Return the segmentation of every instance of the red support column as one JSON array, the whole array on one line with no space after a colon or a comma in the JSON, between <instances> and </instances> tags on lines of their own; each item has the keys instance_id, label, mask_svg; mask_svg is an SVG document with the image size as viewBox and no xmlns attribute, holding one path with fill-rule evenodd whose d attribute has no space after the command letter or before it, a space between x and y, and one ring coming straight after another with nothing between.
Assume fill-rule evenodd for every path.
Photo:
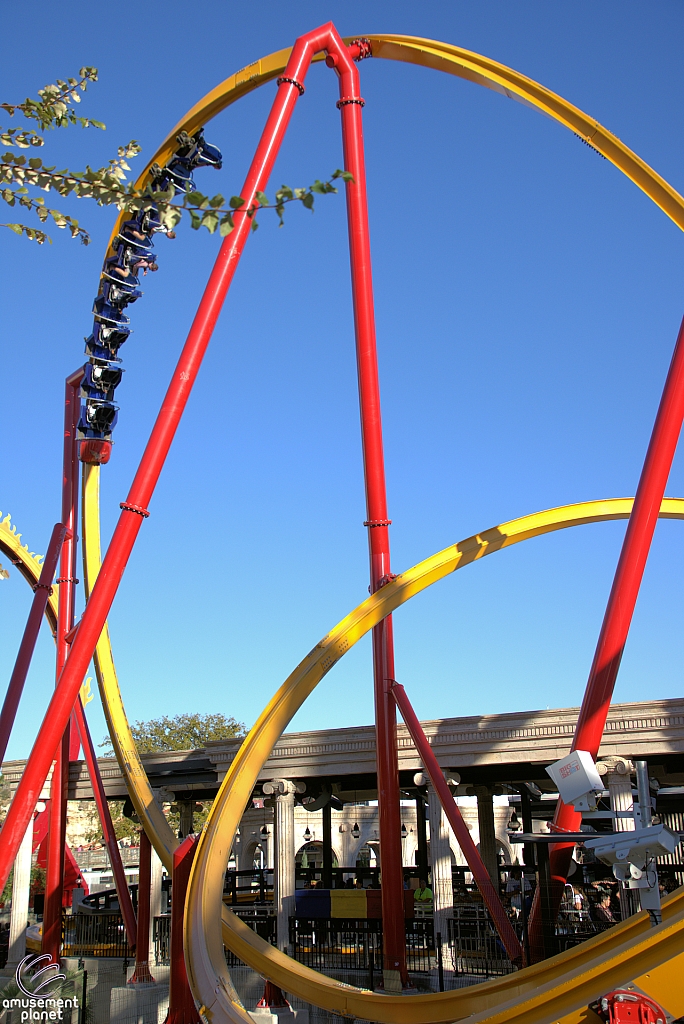
<instances>
[{"instance_id":1,"label":"red support column","mask_svg":"<svg viewBox=\"0 0 684 1024\"><path fill-rule=\"evenodd\" d=\"M184 957L183 936L183 924L186 894L192 865L196 850L196 837L188 836L175 850L173 856L170 959L170 994L169 1009L164 1024L202 1024L189 985Z\"/></svg>"},{"instance_id":2,"label":"red support column","mask_svg":"<svg viewBox=\"0 0 684 1024\"><path fill-rule=\"evenodd\" d=\"M150 892L151 888L151 843L145 831L141 828L140 836L139 872L138 893L136 960L134 972L129 982L131 984L155 984L155 980L151 974L149 967Z\"/></svg>"},{"instance_id":3,"label":"red support column","mask_svg":"<svg viewBox=\"0 0 684 1024\"><path fill-rule=\"evenodd\" d=\"M91 736L81 701L79 696L74 709L75 717L99 816L102 827L105 844L108 851L120 907L126 930L129 947L134 948L137 942L137 924L118 844L116 838L109 808Z\"/></svg>"},{"instance_id":4,"label":"red support column","mask_svg":"<svg viewBox=\"0 0 684 1024\"><path fill-rule=\"evenodd\" d=\"M585 750L597 757L613 692L661 505L684 418L684 319L680 329L660 402L608 602L571 748ZM554 899L559 905L574 846L566 843L552 847L550 861ZM559 800L553 823L559 831L578 831L582 816ZM533 956L541 956L538 900L536 899L529 924Z\"/></svg>"},{"instance_id":5,"label":"red support column","mask_svg":"<svg viewBox=\"0 0 684 1024\"><path fill-rule=\"evenodd\" d=\"M523 949L486 868L463 820L461 813L450 792L442 771L402 685L394 682L391 688L391 694L397 705L452 828L507 953L512 962L523 962Z\"/></svg>"},{"instance_id":6,"label":"red support column","mask_svg":"<svg viewBox=\"0 0 684 1024\"><path fill-rule=\"evenodd\" d=\"M80 411L80 385L84 371L80 368L66 379L65 390L64 437L62 492L62 522L67 528L60 559L59 600L56 639L56 680L59 680L68 655L68 645L65 639L74 624L78 493L78 462L76 448L76 434ZM45 905L42 942L42 951L49 954L55 963L59 960L61 944L61 925L63 894L66 821L70 744L70 726L67 718L55 758L51 783L50 816L47 857Z\"/></svg>"},{"instance_id":7,"label":"red support column","mask_svg":"<svg viewBox=\"0 0 684 1024\"><path fill-rule=\"evenodd\" d=\"M53 529L38 582L34 588L34 596L15 664L0 715L0 763L3 762L19 704L39 633L42 620L52 589L52 583L67 529L63 524L56 524Z\"/></svg>"},{"instance_id":8,"label":"red support column","mask_svg":"<svg viewBox=\"0 0 684 1024\"><path fill-rule=\"evenodd\" d=\"M346 187L364 468L371 589L374 593L391 578L389 536L378 367L362 123L362 106L357 71L355 67L339 103L341 111L345 169L355 177ZM400 801L396 731L396 709L391 693L391 683L394 677L394 656L392 620L390 615L372 630L373 658L383 926L383 980L386 991L399 991L410 984L406 964Z\"/></svg>"}]
</instances>

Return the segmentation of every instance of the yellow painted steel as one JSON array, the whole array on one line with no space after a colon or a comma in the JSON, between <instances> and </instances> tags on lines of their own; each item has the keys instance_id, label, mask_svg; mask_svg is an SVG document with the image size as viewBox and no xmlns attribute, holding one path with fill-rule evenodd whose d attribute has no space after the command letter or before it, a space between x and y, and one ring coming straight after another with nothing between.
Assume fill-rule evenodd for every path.
<instances>
[{"instance_id":1,"label":"yellow painted steel","mask_svg":"<svg viewBox=\"0 0 684 1024\"><path fill-rule=\"evenodd\" d=\"M423 997L383 996L342 984L299 965L262 940L223 906L222 930L218 923L224 872L234 833L261 766L281 732L311 690L354 643L380 619L435 582L478 559L519 542L572 526L628 518L634 499L627 498L588 502L537 513L493 528L450 547L405 572L345 618L309 654L274 697L244 742L221 788L200 841L187 907L188 966L195 985L201 977L207 1021L251 1021L238 1001L224 964L223 942L254 969L301 998L334 1011L393 1024L428 1024L468 1017L473 1024L558 1021L567 1024L587 1022L586 1005L599 994L631 981L676 1014L684 1013L684 989L680 984L684 943L684 890L679 890L663 905L663 925L653 931L643 913L568 952L518 973L459 992L432 994ZM155 802L128 725L116 677L108 632L105 628L98 644L96 672L117 756L137 810L158 852L168 866L176 841ZM99 467L85 467L83 512L84 552L88 588L92 587L100 562L99 517ZM40 575L40 558L31 554L7 516L0 523L0 551L10 556L30 584ZM666 498L661 505L660 518L684 519L684 499ZM54 621L57 598L53 593L48 616Z\"/></svg>"},{"instance_id":2,"label":"yellow painted steel","mask_svg":"<svg viewBox=\"0 0 684 1024\"><path fill-rule=\"evenodd\" d=\"M221 932L216 908L221 903L222 879L234 831L261 765L292 715L317 683L344 653L380 619L445 575L488 554L540 534L580 524L628 517L631 498L584 503L527 517L475 536L422 562L365 601L317 645L277 693L245 741L221 789L202 836L188 898L187 929L189 970L195 994L203 996L206 1020L251 1020L238 1003L225 967L221 939L246 962L288 990L317 1005L381 1022L444 1022L472 1014L472 1021L586 1020L585 1010L567 1007L597 983L604 991L610 978L630 979L638 963L655 962L652 972L638 983L657 998L658 985L672 986L677 975L661 962L681 945L683 902L681 894L668 903L669 919L657 930L646 934L647 924L639 917L575 951L505 979L478 986L475 992L448 993L417 998L380 996L337 983L299 965L265 943L224 908ZM398 35L371 35L374 57L402 61L442 71L486 87L538 109L567 127L619 168L680 227L684 230L684 200L669 184L607 129L563 98L516 71L476 53L441 42ZM138 814L167 868L176 842L156 805L130 733L116 677L106 628L97 647L96 670L116 753ZM151 163L165 164L172 154L179 131L193 132L238 99L281 74L292 51L288 48L258 60L221 83L189 111L163 142L136 184L142 188L150 181ZM100 565L96 494L99 470L93 466L86 471L84 507L86 578L91 587ZM660 515L681 519L681 499L666 499ZM668 1009L684 1012L684 998L673 989Z\"/></svg>"},{"instance_id":3,"label":"yellow painted steel","mask_svg":"<svg viewBox=\"0 0 684 1024\"><path fill-rule=\"evenodd\" d=\"M684 199L675 189L616 136L592 117L539 83L500 63L477 53L440 41L400 35L372 34L364 38L371 39L374 58L393 60L439 70L490 89L538 110L562 124L609 160L631 180L684 231ZM246 94L275 79L284 71L292 48L286 48L258 60L227 78L190 109L164 140L136 182L136 186L142 189L151 181L150 170L153 164L165 166L177 146L176 138L180 131L194 132ZM119 228L120 217L110 238L110 245ZM347 43L358 37L345 38ZM323 54L313 60L322 61Z\"/></svg>"},{"instance_id":4,"label":"yellow painted steel","mask_svg":"<svg viewBox=\"0 0 684 1024\"><path fill-rule=\"evenodd\" d=\"M133 738L124 708L113 658L108 627L106 623L94 653L95 670L105 715L114 751L139 819L168 872L171 873L173 853L178 843L152 791ZM82 482L82 547L86 598L89 596L101 567L99 500L100 467L84 464Z\"/></svg>"},{"instance_id":5,"label":"yellow painted steel","mask_svg":"<svg viewBox=\"0 0 684 1024\"><path fill-rule=\"evenodd\" d=\"M616 938L616 933L556 959L562 975L554 976L552 960L500 982L465 991L414 997L380 995L341 984L304 967L264 941L229 911L218 914L227 862L239 822L264 764L290 720L322 678L368 632L387 615L440 579L487 555L536 536L577 525L628 517L634 499L616 499L578 504L542 512L506 523L452 546L412 567L360 604L311 650L273 697L242 744L218 792L200 838L187 897L185 921L185 943L188 972L195 997L204 1004L209 1022L248 1021L230 993L230 981L223 952L223 943L253 969L304 1000L330 1010L390 1024L452 1021L483 1010L491 999L496 1007L503 999L534 1001L545 982L549 1000L562 999L555 990L567 988L566 973L587 975L587 985L605 991L602 964L623 982L632 980L638 961L626 954L606 955ZM664 499L660 515L682 519L683 499ZM649 929L646 914L624 924L622 935L629 930L631 943L635 930ZM680 938L684 933L684 891L678 903ZM570 994L585 990L572 985L567 989ZM684 1012L684 991L679 1001ZM649 933L647 945L656 933Z\"/></svg>"},{"instance_id":6,"label":"yellow painted steel","mask_svg":"<svg viewBox=\"0 0 684 1024\"><path fill-rule=\"evenodd\" d=\"M8 557L24 578L32 587L38 582L42 568L44 556L30 552L28 546L21 541L22 535L16 532L16 527L12 525L10 513L3 517L0 511L0 551ZM46 609L46 615L54 637L56 630L58 603L58 587L54 587L49 597Z\"/></svg>"}]
</instances>

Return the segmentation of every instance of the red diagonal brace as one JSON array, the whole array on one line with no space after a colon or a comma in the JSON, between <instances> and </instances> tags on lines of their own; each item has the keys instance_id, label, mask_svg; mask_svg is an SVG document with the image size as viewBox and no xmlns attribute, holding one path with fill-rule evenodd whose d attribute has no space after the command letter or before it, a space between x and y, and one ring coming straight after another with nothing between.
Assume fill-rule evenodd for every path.
<instances>
[{"instance_id":1,"label":"red diagonal brace","mask_svg":"<svg viewBox=\"0 0 684 1024\"><path fill-rule=\"evenodd\" d=\"M67 529L64 524L59 523L54 526L37 585L21 643L0 715L0 764L4 759L8 743L39 633L43 615L46 609L51 591L51 586Z\"/></svg>"},{"instance_id":2,"label":"red diagonal brace","mask_svg":"<svg viewBox=\"0 0 684 1024\"><path fill-rule=\"evenodd\" d=\"M522 961L524 956L522 946L513 928L487 870L464 822L461 813L450 792L442 771L402 685L394 682L391 687L391 691L438 797L463 853L501 940L511 961Z\"/></svg>"}]
</instances>

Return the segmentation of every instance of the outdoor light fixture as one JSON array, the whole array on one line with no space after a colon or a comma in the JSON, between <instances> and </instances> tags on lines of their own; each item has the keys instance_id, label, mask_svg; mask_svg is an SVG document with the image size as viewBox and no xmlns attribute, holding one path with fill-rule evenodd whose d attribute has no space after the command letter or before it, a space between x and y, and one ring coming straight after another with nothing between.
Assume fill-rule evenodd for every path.
<instances>
[{"instance_id":1,"label":"outdoor light fixture","mask_svg":"<svg viewBox=\"0 0 684 1024\"><path fill-rule=\"evenodd\" d=\"M401 839L403 840L407 838L408 833L406 828L405 823L402 822L401 831Z\"/></svg>"},{"instance_id":2,"label":"outdoor light fixture","mask_svg":"<svg viewBox=\"0 0 684 1024\"><path fill-rule=\"evenodd\" d=\"M346 832L348 827L344 824L340 824L339 827L339 833L342 834Z\"/></svg>"},{"instance_id":3,"label":"outdoor light fixture","mask_svg":"<svg viewBox=\"0 0 684 1024\"><path fill-rule=\"evenodd\" d=\"M311 839L311 833L309 828L308 824L303 834L304 838L307 842Z\"/></svg>"},{"instance_id":4,"label":"outdoor light fixture","mask_svg":"<svg viewBox=\"0 0 684 1024\"><path fill-rule=\"evenodd\" d=\"M265 823L260 830L260 834L262 839L266 839L268 837L269 833L269 832L267 827Z\"/></svg>"},{"instance_id":5,"label":"outdoor light fixture","mask_svg":"<svg viewBox=\"0 0 684 1024\"><path fill-rule=\"evenodd\" d=\"M360 835L360 831L358 823L355 822L355 823L351 831L351 834L354 839L358 839Z\"/></svg>"},{"instance_id":6,"label":"outdoor light fixture","mask_svg":"<svg viewBox=\"0 0 684 1024\"><path fill-rule=\"evenodd\" d=\"M508 830L511 831L516 832L521 830L522 826L517 816L516 810L514 808L507 826Z\"/></svg>"}]
</instances>

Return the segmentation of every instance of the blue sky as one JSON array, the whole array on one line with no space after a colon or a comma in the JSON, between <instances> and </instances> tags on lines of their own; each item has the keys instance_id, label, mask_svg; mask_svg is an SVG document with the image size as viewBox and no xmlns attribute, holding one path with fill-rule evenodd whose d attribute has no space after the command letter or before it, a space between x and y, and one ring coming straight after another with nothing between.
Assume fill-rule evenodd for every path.
<instances>
[{"instance_id":1,"label":"blue sky","mask_svg":"<svg viewBox=\"0 0 684 1024\"><path fill-rule=\"evenodd\" d=\"M393 562L395 572L470 534L535 510L586 499L633 494L684 306L684 241L678 228L621 174L553 121L496 94L437 72L370 59L361 68ZM189 711L224 712L250 724L295 663L367 593L367 555L344 197L320 198L314 215L293 208L282 231L268 217L250 241L109 620L120 679L131 719ZM385 31L437 38L484 53L542 82L605 124L680 191L684 188L681 53L684 10L680 3L393 2L207 3L193 12L175 1L124 17L97 7L30 2L25 12L40 29L27 36L25 22L6 25L1 99L16 100L88 63L101 73L81 105L108 130L52 132L42 156L59 166L99 166L132 137L143 145L140 166L184 112L224 77L331 18L343 35ZM574 705L581 699L624 531L620 523L593 526L535 540L471 566L419 597L395 616L397 671L422 719ZM33 550L42 552L58 515L63 380L80 363L112 212L75 202L64 204L93 234L88 249L53 230L54 245L41 248L0 232L3 376L1 511L9 512ZM160 272L145 279L145 297L131 309L135 332L125 347L114 455L102 478L103 524L110 535L219 245L217 239L182 226L175 242L158 242ZM680 696L682 689L684 547L680 522L659 524L616 690L620 701ZM313 67L271 182L304 185L342 165L335 76ZM370 646L362 641L324 681L293 722L293 729L351 726L372 721ZM216 118L205 134L224 151L224 169L196 175L202 191L238 192L275 91L269 84ZM54 681L51 640L43 631L8 756L27 756ZM0 585L0 674L8 679L32 594L15 573ZM678 454L667 493L684 495L684 466ZM97 699L88 711L96 740L106 731Z\"/></svg>"}]
</instances>

